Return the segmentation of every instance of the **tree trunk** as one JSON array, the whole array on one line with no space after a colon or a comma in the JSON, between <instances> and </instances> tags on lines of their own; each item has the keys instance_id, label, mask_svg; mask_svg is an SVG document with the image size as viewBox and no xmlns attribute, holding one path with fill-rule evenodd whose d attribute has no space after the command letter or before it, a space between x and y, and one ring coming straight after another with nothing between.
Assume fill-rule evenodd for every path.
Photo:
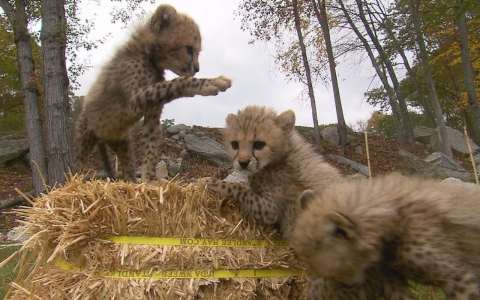
<instances>
[{"instance_id":1,"label":"tree trunk","mask_svg":"<svg viewBox=\"0 0 480 300\"><path fill-rule=\"evenodd\" d=\"M35 80L35 70L31 45L31 38L27 26L27 18L25 12L25 4L24 0L15 0L15 9L7 0L0 0L0 5L6 14L13 28L17 50L18 62L22 93L23 102L25 109L25 121L28 138L30 157L30 167L32 171L33 184L35 196L39 196L45 189L42 178L46 179L47 173L47 169L44 140L43 141L42 121L39 104L39 92L37 84Z\"/></svg>"},{"instance_id":2,"label":"tree trunk","mask_svg":"<svg viewBox=\"0 0 480 300\"><path fill-rule=\"evenodd\" d=\"M464 73L464 79L468 97L468 103L472 119L474 133L472 137L476 144L480 144L480 113L476 91L475 82L475 74L472 63L468 39L468 29L464 11L464 0L457 0L458 10L458 19L459 43L461 52L463 73Z\"/></svg>"},{"instance_id":3,"label":"tree trunk","mask_svg":"<svg viewBox=\"0 0 480 300\"><path fill-rule=\"evenodd\" d=\"M427 54L418 12L419 2L418 0L414 3L415 0L408 0L407 2L410 8L414 30L415 37L418 48L418 57L423 70L423 74L433 108L438 130L440 147L442 152L452 158L452 152L448 138L446 128L445 121L434 83L430 70L428 54Z\"/></svg>"},{"instance_id":4,"label":"tree trunk","mask_svg":"<svg viewBox=\"0 0 480 300\"><path fill-rule=\"evenodd\" d=\"M408 59L403 48L396 37L392 29L392 25L390 21L387 22L389 23L385 25L385 29L387 32L388 36L392 41L396 50L402 59L403 63L412 82L417 92L418 99L422 108L423 112L427 119L431 128L435 128L436 124L435 119L432 113L425 100L425 96L422 88L418 80L416 75L413 71L411 67Z\"/></svg>"},{"instance_id":5,"label":"tree trunk","mask_svg":"<svg viewBox=\"0 0 480 300\"><path fill-rule=\"evenodd\" d=\"M414 135L413 134L413 130L408 112L407 106L402 93L400 89L400 85L397 79L395 71L391 63L377 37L372 30L365 16L364 9L364 3L360 0L356 0L360 18L368 35L379 55L380 59L387 70L392 83L398 105L400 118L400 122L402 127L402 131L398 133L398 137L400 141L407 141L411 144L415 143ZM369 5L366 2L365 5Z\"/></svg>"},{"instance_id":6,"label":"tree trunk","mask_svg":"<svg viewBox=\"0 0 480 300\"><path fill-rule=\"evenodd\" d=\"M320 153L322 152L320 135L318 125L318 121L317 112L312 80L311 77L310 66L309 66L307 54L301 30L299 13L298 12L297 0L292 1L293 8L295 25L302 54L303 62L305 70L307 82L309 96L311 104L315 140L316 147L318 152Z\"/></svg>"},{"instance_id":7,"label":"tree trunk","mask_svg":"<svg viewBox=\"0 0 480 300\"><path fill-rule=\"evenodd\" d=\"M426 103L424 93L415 73L413 71L411 67L404 51L400 46L396 40L394 40L395 46L404 63L404 65L411 80L417 92L418 100L423 109L423 113L424 113L429 123L432 128L436 127L436 122L434 116L431 111L431 110Z\"/></svg>"},{"instance_id":8,"label":"tree trunk","mask_svg":"<svg viewBox=\"0 0 480 300\"><path fill-rule=\"evenodd\" d=\"M332 86L334 94L334 99L336 107L337 121L337 129L339 137L339 143L341 147L342 154L344 154L347 140L347 128L344 117L337 76L336 71L336 65L335 58L333 54L333 47L331 42L330 33L326 11L325 0L318 1L318 5L312 0L313 5L315 14L321 26L324 38L329 64L330 73L332 82Z\"/></svg>"},{"instance_id":9,"label":"tree trunk","mask_svg":"<svg viewBox=\"0 0 480 300\"><path fill-rule=\"evenodd\" d=\"M356 26L355 23L351 17L344 4L343 1L338 1L344 14L344 15L352 29L362 43L371 61L372 65L375 69L387 93L390 105L392 110L392 114L394 118L394 123L397 134L400 136L403 129L400 122L401 117L399 113L398 104L395 97L395 94L387 79L385 72L381 69L377 60L376 60L372 50L368 42ZM404 149L403 140L399 139L402 148Z\"/></svg>"},{"instance_id":10,"label":"tree trunk","mask_svg":"<svg viewBox=\"0 0 480 300\"><path fill-rule=\"evenodd\" d=\"M65 59L66 31L65 4L65 0L41 0L42 24L41 38L42 46L43 77L47 141L48 169L48 181L51 186L65 183L65 174L68 170L72 160L69 137L68 118L69 107L68 96L68 80Z\"/></svg>"}]
</instances>

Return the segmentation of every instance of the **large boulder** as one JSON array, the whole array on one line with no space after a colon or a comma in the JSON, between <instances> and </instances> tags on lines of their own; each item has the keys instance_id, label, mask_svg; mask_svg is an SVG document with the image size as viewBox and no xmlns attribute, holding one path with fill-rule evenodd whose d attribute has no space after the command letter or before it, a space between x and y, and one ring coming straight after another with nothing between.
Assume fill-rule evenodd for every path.
<instances>
[{"instance_id":1,"label":"large boulder","mask_svg":"<svg viewBox=\"0 0 480 300\"><path fill-rule=\"evenodd\" d=\"M28 143L27 139L19 139L15 140L4 140L0 141L0 164L2 164L8 161L16 158L28 151Z\"/></svg>"},{"instance_id":2,"label":"large boulder","mask_svg":"<svg viewBox=\"0 0 480 300\"><path fill-rule=\"evenodd\" d=\"M457 171L462 172L466 172L466 171L460 164L450 157L441 152L434 152L427 157L426 156L425 161L431 164L437 165L440 166Z\"/></svg>"},{"instance_id":3,"label":"large boulder","mask_svg":"<svg viewBox=\"0 0 480 300\"><path fill-rule=\"evenodd\" d=\"M327 141L336 145L339 145L340 139L338 132L338 130L336 126L328 126L321 130L320 133L321 138ZM347 135L347 144L349 143L350 139Z\"/></svg>"},{"instance_id":4,"label":"large boulder","mask_svg":"<svg viewBox=\"0 0 480 300\"><path fill-rule=\"evenodd\" d=\"M166 131L171 135L179 134L180 132L185 131L185 132L189 130L189 127L187 125L183 124L176 124L178 125L173 125L167 128Z\"/></svg>"},{"instance_id":5,"label":"large boulder","mask_svg":"<svg viewBox=\"0 0 480 300\"><path fill-rule=\"evenodd\" d=\"M461 131L454 129L450 127L447 127L447 134L452 150L458 154L465 155L469 155L470 153L465 135ZM471 149L474 154L478 152L479 148L473 141L473 140L469 138L469 141Z\"/></svg>"},{"instance_id":6,"label":"large boulder","mask_svg":"<svg viewBox=\"0 0 480 300\"><path fill-rule=\"evenodd\" d=\"M216 165L221 166L231 166L232 160L222 145L214 140L208 137L203 136L199 136L192 134L187 134L184 138L186 145L186 149L189 151L195 152L204 157L210 162Z\"/></svg>"},{"instance_id":7,"label":"large boulder","mask_svg":"<svg viewBox=\"0 0 480 300\"><path fill-rule=\"evenodd\" d=\"M337 127L331 126L329 126L320 131L321 138L325 140L336 145L340 144L339 143L339 137Z\"/></svg>"},{"instance_id":8,"label":"large boulder","mask_svg":"<svg viewBox=\"0 0 480 300\"><path fill-rule=\"evenodd\" d=\"M327 154L325 157L330 160L346 164L355 169L360 173L365 176L369 176L369 171L368 166L363 165L357 162L351 160L342 156L330 154Z\"/></svg>"},{"instance_id":9,"label":"large boulder","mask_svg":"<svg viewBox=\"0 0 480 300\"><path fill-rule=\"evenodd\" d=\"M427 145L429 144L433 129L423 126L418 126L420 127L416 127L413 131L414 137L416 141Z\"/></svg>"},{"instance_id":10,"label":"large boulder","mask_svg":"<svg viewBox=\"0 0 480 300\"><path fill-rule=\"evenodd\" d=\"M475 178L473 174L466 172L462 172L454 170L444 167L431 164L422 159L417 157L410 153L404 150L400 149L397 154L396 169L399 173L406 175L420 175L423 177L432 178L443 179L451 177L459 179L465 182L475 182Z\"/></svg>"},{"instance_id":11,"label":"large boulder","mask_svg":"<svg viewBox=\"0 0 480 300\"><path fill-rule=\"evenodd\" d=\"M465 135L460 131L447 126L447 135L450 145L452 149L456 154L466 156L470 154L470 153ZM438 130L433 130L432 135L429 146L434 151L440 151ZM473 141L472 139L469 139L471 149L474 154L478 152L479 148Z\"/></svg>"}]
</instances>

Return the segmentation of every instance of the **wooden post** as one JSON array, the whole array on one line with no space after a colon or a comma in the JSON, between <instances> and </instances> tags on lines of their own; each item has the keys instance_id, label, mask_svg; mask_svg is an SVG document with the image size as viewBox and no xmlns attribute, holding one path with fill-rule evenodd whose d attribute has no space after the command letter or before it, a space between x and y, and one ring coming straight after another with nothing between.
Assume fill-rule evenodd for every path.
<instances>
[{"instance_id":1,"label":"wooden post","mask_svg":"<svg viewBox=\"0 0 480 300\"><path fill-rule=\"evenodd\" d=\"M369 154L368 139L368 135L367 131L363 132L365 133L365 145L366 149L367 161L369 174L369 178L370 180L372 176L370 162Z\"/></svg>"},{"instance_id":2,"label":"wooden post","mask_svg":"<svg viewBox=\"0 0 480 300\"><path fill-rule=\"evenodd\" d=\"M473 169L474 174L475 176L477 186L478 185L480 185L475 163L471 147L470 140L466 127L466 125L464 125L464 132L466 139L469 151L471 161Z\"/></svg>"}]
</instances>

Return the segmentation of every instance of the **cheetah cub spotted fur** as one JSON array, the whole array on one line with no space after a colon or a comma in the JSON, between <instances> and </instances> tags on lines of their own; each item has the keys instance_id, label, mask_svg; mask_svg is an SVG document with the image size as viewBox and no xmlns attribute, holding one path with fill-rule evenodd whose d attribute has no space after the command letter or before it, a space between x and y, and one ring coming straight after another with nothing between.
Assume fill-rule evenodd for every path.
<instances>
[{"instance_id":1,"label":"cheetah cub spotted fur","mask_svg":"<svg viewBox=\"0 0 480 300\"><path fill-rule=\"evenodd\" d=\"M415 299L408 289L407 279L421 283L441 287L449 300L480 299L480 187L415 178L406 178L396 173L373 179L339 183L321 192L305 191L299 198L302 211L298 216L291 243L299 258L306 262L313 274L324 278L314 286L309 286L311 299L390 299Z\"/></svg>"},{"instance_id":2,"label":"cheetah cub spotted fur","mask_svg":"<svg viewBox=\"0 0 480 300\"><path fill-rule=\"evenodd\" d=\"M295 120L295 115L293 111L289 110L278 115L273 109L261 106L249 106L235 114L229 114L226 119L226 128L223 133L224 144L233 160L233 165L235 169L248 175L248 185L238 183L224 182L215 178L201 178L199 183L207 188L233 200L239 207L243 214L265 224L275 224L285 238L289 239L296 216L296 202L300 194L307 189L313 189L319 192L340 179L341 175L336 169L324 161L322 156L314 152L310 144L305 143L294 128Z\"/></svg>"},{"instance_id":3,"label":"cheetah cub spotted fur","mask_svg":"<svg viewBox=\"0 0 480 300\"><path fill-rule=\"evenodd\" d=\"M189 17L179 13L170 5L160 5L151 17L135 29L126 43L119 48L113 56L103 67L98 77L85 97L82 111L76 123L74 135L74 171L79 172L85 169L86 159L97 144L109 177L114 177L114 173L106 151L106 145L116 153L123 170L123 179L135 181L135 167L131 136L131 129L140 119L145 118L142 133L142 181L156 180L155 167L157 162L160 125L159 120L164 105L178 98L199 95L205 96L214 95L226 90L231 86L231 80L222 76L211 79L198 79L191 76L199 71L198 55L201 49L201 36L197 24ZM167 82L165 78L165 70L170 70L180 76Z\"/></svg>"}]
</instances>

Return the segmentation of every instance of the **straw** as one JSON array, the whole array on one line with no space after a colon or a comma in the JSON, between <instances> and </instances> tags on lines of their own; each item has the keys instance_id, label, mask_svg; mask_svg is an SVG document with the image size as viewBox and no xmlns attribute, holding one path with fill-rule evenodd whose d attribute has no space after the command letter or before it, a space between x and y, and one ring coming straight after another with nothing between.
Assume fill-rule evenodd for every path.
<instances>
[{"instance_id":1,"label":"straw","mask_svg":"<svg viewBox=\"0 0 480 300\"><path fill-rule=\"evenodd\" d=\"M48 194L34 200L31 208L20 208L16 212L21 218L22 230L30 236L19 251L21 268L19 276L12 285L8 299L237 299L253 299L262 298L278 299L303 298L304 277L286 276L258 278L160 278L152 279L125 277L121 274L180 274L193 270L215 271L226 270L280 270L305 269L289 248L262 247L258 248L221 246L210 247L170 245L120 244L106 240L112 236L128 236L251 241L256 240L276 241L282 239L273 228L260 226L251 220L244 220L230 201L224 201L217 195L197 186L171 182L165 187L119 181L115 182L96 180L86 181L84 177L76 175L70 178L64 187L51 190ZM100 274L120 274L119 278L98 276ZM71 268L60 268L61 261Z\"/></svg>"}]
</instances>

